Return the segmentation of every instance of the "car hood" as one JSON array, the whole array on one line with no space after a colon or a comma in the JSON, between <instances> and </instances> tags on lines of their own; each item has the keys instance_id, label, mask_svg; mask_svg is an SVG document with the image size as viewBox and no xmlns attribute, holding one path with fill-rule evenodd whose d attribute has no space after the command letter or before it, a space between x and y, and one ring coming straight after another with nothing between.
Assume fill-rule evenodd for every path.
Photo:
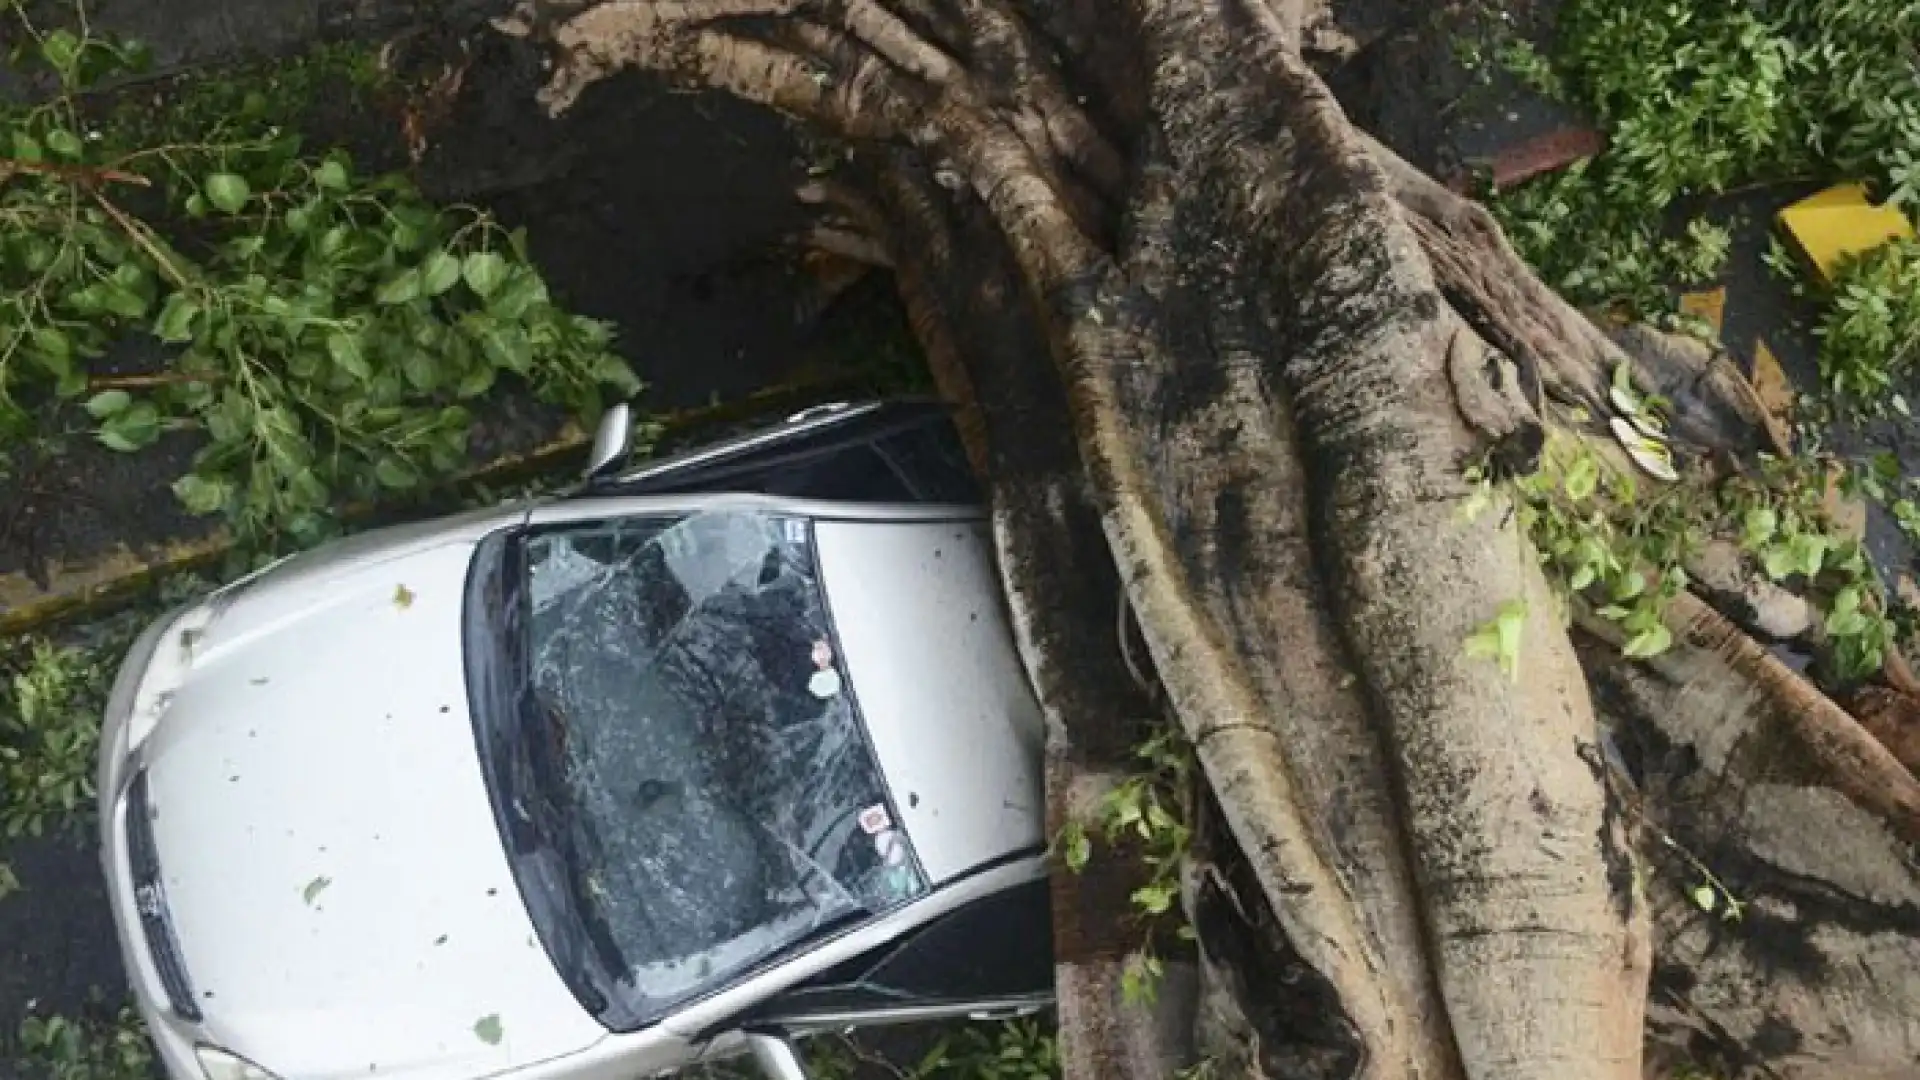
<instances>
[{"instance_id":1,"label":"car hood","mask_svg":"<svg viewBox=\"0 0 1920 1080\"><path fill-rule=\"evenodd\" d=\"M282 1076L305 1078L378 1075L479 1076L580 1050L606 1035L567 990L539 943L514 883L485 791L469 718L461 642L462 592L478 529L357 550L352 558L262 578L216 601L218 613L192 648L192 665L159 726L143 745L158 860L188 979L206 1014L206 1037Z\"/></svg>"},{"instance_id":2,"label":"car hood","mask_svg":"<svg viewBox=\"0 0 1920 1080\"><path fill-rule=\"evenodd\" d=\"M822 522L816 526L821 575L857 703L902 824L930 881L941 885L989 864L1044 847L1044 802L1041 771L1044 722L1019 660L1000 599L987 526L979 522Z\"/></svg>"}]
</instances>

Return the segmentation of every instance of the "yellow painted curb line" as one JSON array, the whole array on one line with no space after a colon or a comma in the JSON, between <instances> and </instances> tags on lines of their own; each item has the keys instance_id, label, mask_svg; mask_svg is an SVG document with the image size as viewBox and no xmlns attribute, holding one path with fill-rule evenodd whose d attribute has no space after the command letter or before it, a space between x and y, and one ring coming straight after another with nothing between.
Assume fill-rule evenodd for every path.
<instances>
[{"instance_id":1,"label":"yellow painted curb line","mask_svg":"<svg viewBox=\"0 0 1920 1080\"><path fill-rule=\"evenodd\" d=\"M218 565L230 552L233 538L225 528L217 528L203 538L162 544L145 557L122 545L83 563L57 563L47 568L47 589L20 571L0 576L0 635L14 635L42 629L57 621L106 610L143 592L154 583L169 576L210 569ZM800 379L730 401L677 412L658 420L665 438L679 437L714 424L748 420L779 408L782 403L861 386L861 378L843 373ZM591 435L571 421L554 438L527 451L498 458L452 478L437 489L443 492L508 482L554 471L587 448ZM359 503L343 509L343 517L352 520L368 517L379 507Z\"/></svg>"}]
</instances>

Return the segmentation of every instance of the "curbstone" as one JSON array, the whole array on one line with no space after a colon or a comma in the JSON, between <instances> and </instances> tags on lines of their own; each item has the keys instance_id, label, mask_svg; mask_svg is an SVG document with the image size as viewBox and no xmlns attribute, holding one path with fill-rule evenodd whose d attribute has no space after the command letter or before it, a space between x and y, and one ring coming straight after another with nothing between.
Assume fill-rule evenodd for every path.
<instances>
[{"instance_id":1,"label":"curbstone","mask_svg":"<svg viewBox=\"0 0 1920 1080\"><path fill-rule=\"evenodd\" d=\"M233 551L233 537L221 527L201 538L165 542L143 555L123 545L83 563L57 563L46 568L46 589L22 571L0 575L0 635L10 636L43 630L60 622L113 610L169 576L215 568ZM844 372L798 379L733 400L676 412L658 419L662 442L692 438L717 425L741 422L814 401L829 393L862 391L867 380ZM558 473L584 455L591 441L590 433L571 421L553 438L526 451L502 456L459 475L436 487L432 495L444 498L477 487L502 484ZM410 503L349 505L341 513L347 521L361 521L405 508Z\"/></svg>"}]
</instances>

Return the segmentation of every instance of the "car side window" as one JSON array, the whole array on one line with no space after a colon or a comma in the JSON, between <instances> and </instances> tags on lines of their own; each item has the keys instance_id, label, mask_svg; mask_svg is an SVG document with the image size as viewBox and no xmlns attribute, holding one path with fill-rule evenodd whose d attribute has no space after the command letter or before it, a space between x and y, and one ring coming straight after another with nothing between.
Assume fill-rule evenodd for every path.
<instances>
[{"instance_id":1,"label":"car side window","mask_svg":"<svg viewBox=\"0 0 1920 1080\"><path fill-rule=\"evenodd\" d=\"M862 981L893 995L930 1000L985 999L1043 991L1052 985L1053 967L1050 908L1046 881L1039 880L967 905L930 924L877 965Z\"/></svg>"},{"instance_id":2,"label":"car side window","mask_svg":"<svg viewBox=\"0 0 1920 1080\"><path fill-rule=\"evenodd\" d=\"M843 963L769 1001L756 1014L766 1020L794 1020L829 1012L928 1004L983 1002L1047 993L1053 985L1053 958L1049 893L1044 878L974 902L945 915L906 937Z\"/></svg>"},{"instance_id":3,"label":"car side window","mask_svg":"<svg viewBox=\"0 0 1920 1080\"><path fill-rule=\"evenodd\" d=\"M900 475L871 444L860 443L782 463L761 473L750 485L759 492L777 496L856 502L914 502L914 493Z\"/></svg>"},{"instance_id":4,"label":"car side window","mask_svg":"<svg viewBox=\"0 0 1920 1080\"><path fill-rule=\"evenodd\" d=\"M704 464L639 477L616 485L614 491L628 495L722 490L841 502L973 504L982 498L949 414L938 406L901 405L834 426L726 454Z\"/></svg>"},{"instance_id":5,"label":"car side window","mask_svg":"<svg viewBox=\"0 0 1920 1080\"><path fill-rule=\"evenodd\" d=\"M982 501L982 493L950 418L942 417L885 434L875 441L874 449L886 459L911 488L917 501L936 503L970 504Z\"/></svg>"}]
</instances>

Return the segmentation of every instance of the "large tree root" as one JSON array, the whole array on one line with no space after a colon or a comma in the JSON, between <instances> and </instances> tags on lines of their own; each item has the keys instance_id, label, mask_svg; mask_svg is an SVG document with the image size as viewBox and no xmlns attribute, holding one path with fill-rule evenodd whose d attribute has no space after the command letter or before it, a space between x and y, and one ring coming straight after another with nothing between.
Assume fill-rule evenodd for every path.
<instances>
[{"instance_id":1,"label":"large tree root","mask_svg":"<svg viewBox=\"0 0 1920 1080\"><path fill-rule=\"evenodd\" d=\"M1739 452L1759 446L1749 401L1709 362L1601 331L1539 284L1484 215L1353 129L1296 50L1300 12L1280 0L1134 0L1118 5L973 0L629 0L528 11L516 24L561 48L549 100L558 107L612 69L637 65L688 85L720 87L866 144L834 205L837 244L885 252L942 390L968 406L963 432L993 491L995 533L1019 644L1048 718L1050 820L1078 817L1160 705L1121 663L1119 594L1137 617L1162 693L1195 750L1223 831L1188 880L1206 983L1228 996L1201 1011L1208 1048L1282 1077L1627 1079L1667 1059L1642 1055L1654 931L1663 950L1654 1033L1669 1032L1677 1008L1737 1073L1781 1067L1812 1078L1911 1058L1920 929L1905 925L1912 866L1881 860L1873 884L1830 876L1847 900L1886 905L1856 919L1873 980L1903 988L1894 1006L1856 1001L1853 971L1819 984L1841 990L1832 1009L1811 993L1776 998L1745 959L1728 961L1674 905L1667 853L1700 841L1699 824L1764 830L1790 816L1668 811L1662 800L1699 797L1618 766L1534 555L1502 513L1461 521L1462 467L1487 455L1526 469L1542 443L1544 395L1599 410L1617 364L1691 406L1676 432L1698 447ZM1912 796L1891 779L1898 764L1809 686L1801 715L1732 628L1716 642L1687 638L1688 654L1727 658L1725 680L1750 690L1658 717L1667 745L1710 745L1737 718L1796 716L1820 810L1879 822L1887 837L1910 836ZM1131 873L1122 861L1057 886L1064 1057L1073 1076L1157 1076L1186 1049L1120 1009L1117 973L1139 938L1124 909ZM1466 655L1463 642L1508 604L1526 611L1515 671ZM1790 871L1819 854L1780 829L1713 836L1741 857ZM1595 675L1622 731L1652 709L1651 669L1609 667ZM1776 1012L1803 1035L1791 1053L1765 1051ZM1787 918L1752 901L1748 919Z\"/></svg>"},{"instance_id":2,"label":"large tree root","mask_svg":"<svg viewBox=\"0 0 1920 1080\"><path fill-rule=\"evenodd\" d=\"M1844 716L1821 715L1832 705L1806 706L1804 683L1753 675L1751 643L1697 609L1680 616L1693 628L1670 652L1649 663L1624 662L1611 644L1594 637L1583 654L1630 783L1631 814L1641 823L1658 958L1649 1010L1649 1071L1689 1059L1724 1076L1908 1078L1920 1067L1920 1020L1914 976L1920 969L1920 880L1911 839L1862 797L1857 768L1830 763L1834 752L1813 744L1839 742L1871 761L1879 748L1859 746Z\"/></svg>"}]
</instances>

